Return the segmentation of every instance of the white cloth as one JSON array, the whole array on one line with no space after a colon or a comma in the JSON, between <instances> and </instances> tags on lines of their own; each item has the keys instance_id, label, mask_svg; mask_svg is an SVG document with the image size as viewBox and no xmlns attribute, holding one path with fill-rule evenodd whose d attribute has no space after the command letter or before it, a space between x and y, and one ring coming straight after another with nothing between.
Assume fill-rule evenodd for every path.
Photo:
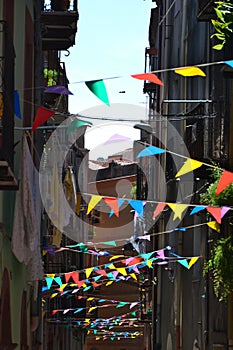
<instances>
[{"instance_id":1,"label":"white cloth","mask_svg":"<svg viewBox=\"0 0 233 350\"><path fill-rule=\"evenodd\" d=\"M41 202L39 188L39 174L34 166L26 138L24 135L22 142L21 172L19 190L16 195L12 241L12 250L17 259L22 263L27 264L28 279L29 281L38 280L43 278L43 272L41 255L40 250L40 234L41 212Z\"/></svg>"}]
</instances>

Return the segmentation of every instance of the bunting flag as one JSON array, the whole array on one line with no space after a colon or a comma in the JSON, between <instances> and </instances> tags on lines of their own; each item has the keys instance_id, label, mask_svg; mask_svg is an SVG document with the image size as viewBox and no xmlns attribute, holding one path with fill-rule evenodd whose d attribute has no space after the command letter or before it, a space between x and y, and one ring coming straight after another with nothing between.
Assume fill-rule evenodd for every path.
<instances>
[{"instance_id":1,"label":"bunting flag","mask_svg":"<svg viewBox=\"0 0 233 350\"><path fill-rule=\"evenodd\" d=\"M100 80L86 81L85 83L86 85L93 94L103 102L107 105L110 106L108 97L105 85L103 80L101 78Z\"/></svg>"},{"instance_id":2,"label":"bunting flag","mask_svg":"<svg viewBox=\"0 0 233 350\"><path fill-rule=\"evenodd\" d=\"M127 273L125 268L117 268L117 271L122 274L122 275L127 276Z\"/></svg>"},{"instance_id":3,"label":"bunting flag","mask_svg":"<svg viewBox=\"0 0 233 350\"><path fill-rule=\"evenodd\" d=\"M45 122L52 116L55 114L55 111L49 110L43 107L38 107L37 111L32 127L32 131L36 130L37 128Z\"/></svg>"},{"instance_id":4,"label":"bunting flag","mask_svg":"<svg viewBox=\"0 0 233 350\"><path fill-rule=\"evenodd\" d=\"M147 81L154 83L158 85L163 86L163 83L155 74L151 73L145 73L141 74L135 74L130 76L136 79Z\"/></svg>"},{"instance_id":5,"label":"bunting flag","mask_svg":"<svg viewBox=\"0 0 233 350\"><path fill-rule=\"evenodd\" d=\"M66 131L66 132L68 135L72 132L77 128L81 127L82 126L87 126L89 123L85 121L77 119L76 119L72 121L69 125Z\"/></svg>"},{"instance_id":6,"label":"bunting flag","mask_svg":"<svg viewBox=\"0 0 233 350\"><path fill-rule=\"evenodd\" d=\"M223 62L232 68L233 68L233 60L227 60L229 61L225 61Z\"/></svg>"},{"instance_id":7,"label":"bunting flag","mask_svg":"<svg viewBox=\"0 0 233 350\"><path fill-rule=\"evenodd\" d=\"M222 208L215 207L209 206L207 207L206 208L206 209L215 219L219 224L221 224L222 214Z\"/></svg>"},{"instance_id":8,"label":"bunting flag","mask_svg":"<svg viewBox=\"0 0 233 350\"><path fill-rule=\"evenodd\" d=\"M135 273L131 273L130 276L137 281L137 277L136 277Z\"/></svg>"},{"instance_id":9,"label":"bunting flag","mask_svg":"<svg viewBox=\"0 0 233 350\"><path fill-rule=\"evenodd\" d=\"M58 94L69 95L73 95L73 94L67 87L59 85L55 85L53 86L49 86L45 87L45 91L52 93Z\"/></svg>"},{"instance_id":10,"label":"bunting flag","mask_svg":"<svg viewBox=\"0 0 233 350\"><path fill-rule=\"evenodd\" d=\"M141 157L157 155L165 153L166 151L160 148L153 146L148 146L148 147L144 149L140 152L138 153L137 158L141 158Z\"/></svg>"},{"instance_id":11,"label":"bunting flag","mask_svg":"<svg viewBox=\"0 0 233 350\"><path fill-rule=\"evenodd\" d=\"M116 247L116 242L114 241L109 241L105 242L102 242L102 244L106 245L110 245Z\"/></svg>"},{"instance_id":12,"label":"bunting flag","mask_svg":"<svg viewBox=\"0 0 233 350\"><path fill-rule=\"evenodd\" d=\"M189 269L189 265L187 260L185 259L179 259L176 261L186 268Z\"/></svg>"},{"instance_id":13,"label":"bunting flag","mask_svg":"<svg viewBox=\"0 0 233 350\"><path fill-rule=\"evenodd\" d=\"M116 216L119 217L119 205L118 200L119 199L115 198L104 197L104 200L113 211Z\"/></svg>"},{"instance_id":14,"label":"bunting flag","mask_svg":"<svg viewBox=\"0 0 233 350\"><path fill-rule=\"evenodd\" d=\"M91 268L87 268L85 269L86 273L86 278L88 279L92 272L94 268L95 267L89 267Z\"/></svg>"},{"instance_id":15,"label":"bunting flag","mask_svg":"<svg viewBox=\"0 0 233 350\"><path fill-rule=\"evenodd\" d=\"M228 171L224 170L222 174L218 183L218 185L216 191L216 195L218 195L228 186L233 182L233 173Z\"/></svg>"},{"instance_id":16,"label":"bunting flag","mask_svg":"<svg viewBox=\"0 0 233 350\"><path fill-rule=\"evenodd\" d=\"M202 166L203 164L202 162L198 161L188 158L181 168L177 173L175 176L176 178L188 173Z\"/></svg>"},{"instance_id":17,"label":"bunting flag","mask_svg":"<svg viewBox=\"0 0 233 350\"><path fill-rule=\"evenodd\" d=\"M213 229L219 233L220 233L220 225L215 221L210 221L212 222L208 222L207 225L212 229Z\"/></svg>"},{"instance_id":18,"label":"bunting flag","mask_svg":"<svg viewBox=\"0 0 233 350\"><path fill-rule=\"evenodd\" d=\"M125 201L124 199L119 199L118 197L118 210L119 210L121 206L122 206ZM114 211L112 208L109 215L109 217L112 217L113 213L114 215Z\"/></svg>"},{"instance_id":19,"label":"bunting flag","mask_svg":"<svg viewBox=\"0 0 233 350\"><path fill-rule=\"evenodd\" d=\"M55 277L54 280L57 284L59 284L60 287L62 284L61 278L59 277Z\"/></svg>"},{"instance_id":20,"label":"bunting flag","mask_svg":"<svg viewBox=\"0 0 233 350\"><path fill-rule=\"evenodd\" d=\"M143 201L139 200L129 200L128 202L131 206L138 214L141 217L143 217L143 211L144 205Z\"/></svg>"},{"instance_id":21,"label":"bunting flag","mask_svg":"<svg viewBox=\"0 0 233 350\"><path fill-rule=\"evenodd\" d=\"M138 236L139 239L146 240L150 241L151 240L151 236L149 235L146 235L142 236Z\"/></svg>"},{"instance_id":22,"label":"bunting flag","mask_svg":"<svg viewBox=\"0 0 233 350\"><path fill-rule=\"evenodd\" d=\"M133 140L130 138L122 135L116 134L115 134L113 135L105 142L104 141L104 145L105 145L117 142L121 142Z\"/></svg>"},{"instance_id":23,"label":"bunting flag","mask_svg":"<svg viewBox=\"0 0 233 350\"><path fill-rule=\"evenodd\" d=\"M165 203L158 203L158 205L156 207L155 211L154 211L152 219L155 220L156 217L163 211L167 204Z\"/></svg>"},{"instance_id":24,"label":"bunting flag","mask_svg":"<svg viewBox=\"0 0 233 350\"><path fill-rule=\"evenodd\" d=\"M182 215L185 210L187 209L188 205L184 204L172 203L167 203L167 205L171 208L174 213L173 221L175 221L178 217L181 221L182 218Z\"/></svg>"},{"instance_id":25,"label":"bunting flag","mask_svg":"<svg viewBox=\"0 0 233 350\"><path fill-rule=\"evenodd\" d=\"M93 195L90 200L89 205L88 203L87 216L95 206L101 201L102 197L102 196L97 195Z\"/></svg>"},{"instance_id":26,"label":"bunting flag","mask_svg":"<svg viewBox=\"0 0 233 350\"><path fill-rule=\"evenodd\" d=\"M126 303L128 302L119 302L119 304L115 307L118 308L123 307L128 304Z\"/></svg>"},{"instance_id":27,"label":"bunting flag","mask_svg":"<svg viewBox=\"0 0 233 350\"><path fill-rule=\"evenodd\" d=\"M228 207L225 206L221 208L221 217L222 219L225 215L225 214L232 208Z\"/></svg>"},{"instance_id":28,"label":"bunting flag","mask_svg":"<svg viewBox=\"0 0 233 350\"><path fill-rule=\"evenodd\" d=\"M188 269L189 269L198 261L199 257L195 257L191 258L191 259L188 264Z\"/></svg>"},{"instance_id":29,"label":"bunting flag","mask_svg":"<svg viewBox=\"0 0 233 350\"><path fill-rule=\"evenodd\" d=\"M53 278L51 277L46 277L45 279L47 284L47 288L50 289L53 281Z\"/></svg>"},{"instance_id":30,"label":"bunting flag","mask_svg":"<svg viewBox=\"0 0 233 350\"><path fill-rule=\"evenodd\" d=\"M175 73L186 77L198 76L202 76L205 77L206 75L201 69L195 66L189 66L180 68L174 70Z\"/></svg>"},{"instance_id":31,"label":"bunting flag","mask_svg":"<svg viewBox=\"0 0 233 350\"><path fill-rule=\"evenodd\" d=\"M190 213L190 215L196 214L197 213L205 209L207 207L205 206L197 206L195 207L194 207Z\"/></svg>"},{"instance_id":32,"label":"bunting flag","mask_svg":"<svg viewBox=\"0 0 233 350\"><path fill-rule=\"evenodd\" d=\"M17 118L18 117L19 119L23 119L22 118L20 107L20 104L19 95L17 90L15 90L14 93L14 112Z\"/></svg>"}]
</instances>

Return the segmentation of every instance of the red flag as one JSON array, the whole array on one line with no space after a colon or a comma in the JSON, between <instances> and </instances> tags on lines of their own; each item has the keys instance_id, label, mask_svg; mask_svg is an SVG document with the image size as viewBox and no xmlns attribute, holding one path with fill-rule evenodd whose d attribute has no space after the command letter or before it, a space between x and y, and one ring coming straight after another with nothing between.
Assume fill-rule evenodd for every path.
<instances>
[{"instance_id":1,"label":"red flag","mask_svg":"<svg viewBox=\"0 0 233 350\"><path fill-rule=\"evenodd\" d=\"M77 272L72 272L72 276L73 280L77 285L79 281L79 273Z\"/></svg>"},{"instance_id":2,"label":"red flag","mask_svg":"<svg viewBox=\"0 0 233 350\"><path fill-rule=\"evenodd\" d=\"M51 116L55 114L55 112L51 110L49 110L43 107L38 107L36 115L33 123L32 130L33 131L38 127L48 120Z\"/></svg>"},{"instance_id":3,"label":"red flag","mask_svg":"<svg viewBox=\"0 0 233 350\"><path fill-rule=\"evenodd\" d=\"M158 204L154 212L153 216L153 220L161 213L166 206L168 204L164 203L158 203Z\"/></svg>"},{"instance_id":4,"label":"red flag","mask_svg":"<svg viewBox=\"0 0 233 350\"><path fill-rule=\"evenodd\" d=\"M216 195L219 195L227 186L233 182L233 173L228 171L224 170L219 181L216 191Z\"/></svg>"},{"instance_id":5,"label":"red flag","mask_svg":"<svg viewBox=\"0 0 233 350\"><path fill-rule=\"evenodd\" d=\"M116 216L119 217L119 206L118 199L116 198L111 198L105 197L104 200L109 206L113 211Z\"/></svg>"},{"instance_id":6,"label":"red flag","mask_svg":"<svg viewBox=\"0 0 233 350\"><path fill-rule=\"evenodd\" d=\"M215 207L209 206L207 207L206 208L206 209L215 219L219 224L221 224L222 212L222 208Z\"/></svg>"},{"instance_id":7,"label":"red flag","mask_svg":"<svg viewBox=\"0 0 233 350\"><path fill-rule=\"evenodd\" d=\"M66 283L68 283L73 274L72 272L68 272L70 273L65 273L65 279Z\"/></svg>"},{"instance_id":8,"label":"red flag","mask_svg":"<svg viewBox=\"0 0 233 350\"><path fill-rule=\"evenodd\" d=\"M164 86L163 85L163 83L155 74L151 73L146 73L142 74L138 74L132 75L131 76L136 79L149 81L158 85Z\"/></svg>"}]
</instances>

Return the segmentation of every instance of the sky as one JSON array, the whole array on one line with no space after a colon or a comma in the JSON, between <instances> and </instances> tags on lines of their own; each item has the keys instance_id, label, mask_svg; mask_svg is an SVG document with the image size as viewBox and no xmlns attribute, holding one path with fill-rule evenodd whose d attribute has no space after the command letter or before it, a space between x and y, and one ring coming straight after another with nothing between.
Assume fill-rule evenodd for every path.
<instances>
[{"instance_id":1,"label":"sky","mask_svg":"<svg viewBox=\"0 0 233 350\"><path fill-rule=\"evenodd\" d=\"M62 60L64 60L66 65L67 75L70 82L69 88L74 95L69 98L69 111L72 113L80 112L103 103L88 90L84 83L76 83L82 81L100 79L118 76L122 78L114 79L104 80L108 93L110 104L115 103L146 104L146 96L143 92L143 82L132 78L130 74L144 73L145 48L149 45L148 38L150 15L150 9L156 5L150 0L78 0L78 7L79 14L78 29L76 36L76 44L69 49L70 55L65 57L66 52L62 52ZM119 91L125 91L125 93L119 93Z\"/></svg>"},{"instance_id":2,"label":"sky","mask_svg":"<svg viewBox=\"0 0 233 350\"><path fill-rule=\"evenodd\" d=\"M105 117L112 119L120 119L125 121L113 122L112 130L108 121L102 122L103 126L99 127L100 121L96 119L89 119L96 127L88 129L85 139L85 145L90 151L90 159L95 159L99 156L107 157L114 148L100 146L113 134L129 135L132 140L139 139L139 131L134 129L133 126L137 120L147 119L147 95L143 94L143 82L133 78L129 75L144 72L145 60L145 48L149 46L148 37L151 8L156 5L150 0L78 0L79 19L75 45L69 49L70 54L66 57L67 52L62 52L62 59L65 63L67 75L69 82L69 90L74 94L69 96L69 112L73 114L79 113L83 116L98 118ZM102 103L87 87L83 81L103 79L108 93L110 108ZM115 152L119 149L120 145L115 143ZM125 119L134 119L130 124ZM120 78L108 79L116 76Z\"/></svg>"}]
</instances>

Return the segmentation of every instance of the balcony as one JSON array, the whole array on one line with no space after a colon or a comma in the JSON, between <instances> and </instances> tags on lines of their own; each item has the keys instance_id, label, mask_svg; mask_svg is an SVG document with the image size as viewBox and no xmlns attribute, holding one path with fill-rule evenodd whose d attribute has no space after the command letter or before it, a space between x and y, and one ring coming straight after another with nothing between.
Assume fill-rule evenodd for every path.
<instances>
[{"instance_id":1,"label":"balcony","mask_svg":"<svg viewBox=\"0 0 233 350\"><path fill-rule=\"evenodd\" d=\"M216 15L214 8L214 0L199 0L199 6L198 10L197 19L200 21L209 21L217 16Z\"/></svg>"},{"instance_id":2,"label":"balcony","mask_svg":"<svg viewBox=\"0 0 233 350\"><path fill-rule=\"evenodd\" d=\"M57 51L67 50L75 44L75 38L77 30L77 23L79 16L77 9L77 0L68 1L66 0L51 0L50 4L44 3L42 7L41 15L42 33L42 48L44 51L53 50L59 50Z\"/></svg>"}]
</instances>

